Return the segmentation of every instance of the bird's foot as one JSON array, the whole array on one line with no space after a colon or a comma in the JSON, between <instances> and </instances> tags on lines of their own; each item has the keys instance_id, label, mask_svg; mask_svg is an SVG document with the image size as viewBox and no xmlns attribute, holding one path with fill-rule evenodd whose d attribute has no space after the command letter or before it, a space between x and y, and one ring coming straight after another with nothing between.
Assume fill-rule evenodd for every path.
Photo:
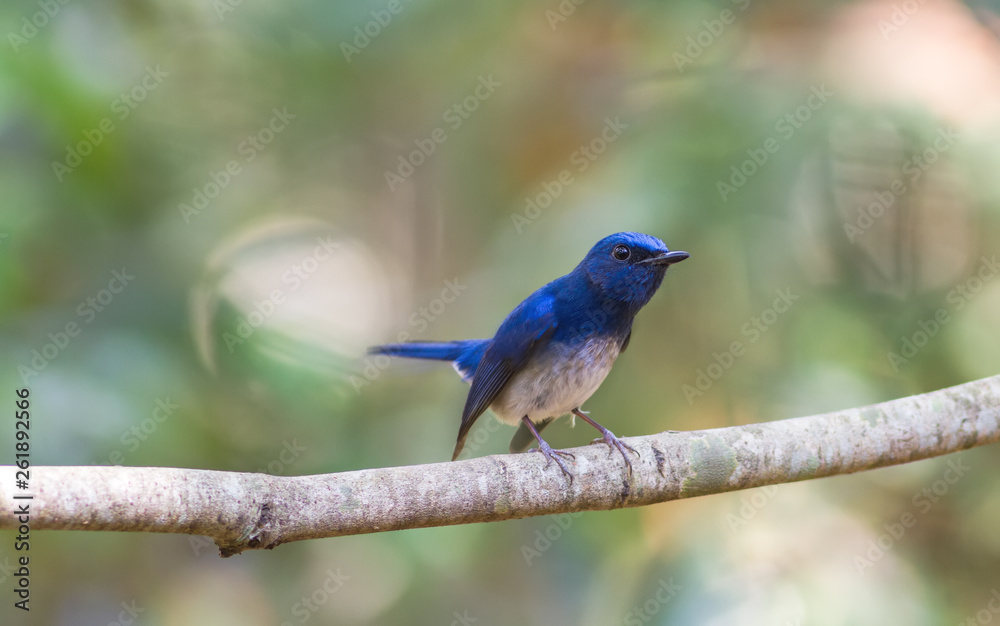
<instances>
[{"instance_id":1,"label":"bird's foot","mask_svg":"<svg viewBox=\"0 0 1000 626\"><path fill-rule=\"evenodd\" d=\"M543 440L539 440L539 447L531 450L533 452L541 452L546 458L546 469L553 461L559 466L561 470L569 479L572 483L573 475L559 456L575 459L574 454L561 450L556 450Z\"/></svg>"},{"instance_id":2,"label":"bird's foot","mask_svg":"<svg viewBox=\"0 0 1000 626\"><path fill-rule=\"evenodd\" d=\"M602 428L602 437L594 439L590 444L603 443L609 445L609 455L611 455L616 448L621 453L630 474L632 473L633 469L632 465L626 450L630 451L638 457L640 455L637 450L621 440L606 428Z\"/></svg>"},{"instance_id":3,"label":"bird's foot","mask_svg":"<svg viewBox=\"0 0 1000 626\"><path fill-rule=\"evenodd\" d=\"M637 450L622 441L609 430L589 417L588 413L577 408L572 411L573 414L583 419L603 434L601 438L595 439L591 442L592 444L602 442L609 445L609 456L616 449L621 453L630 474L634 471L626 450L633 452L637 457L640 456Z\"/></svg>"}]
</instances>

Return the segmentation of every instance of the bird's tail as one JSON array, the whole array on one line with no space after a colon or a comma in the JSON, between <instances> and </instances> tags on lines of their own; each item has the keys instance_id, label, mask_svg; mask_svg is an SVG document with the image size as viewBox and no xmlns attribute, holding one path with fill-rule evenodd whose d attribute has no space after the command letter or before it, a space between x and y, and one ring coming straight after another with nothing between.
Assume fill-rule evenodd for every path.
<instances>
[{"instance_id":1,"label":"bird's tail","mask_svg":"<svg viewBox=\"0 0 1000 626\"><path fill-rule=\"evenodd\" d=\"M387 344L373 347L369 349L369 353L410 358L451 361L458 372L466 382L470 382L484 354L490 343L490 339L474 339L448 342L412 342Z\"/></svg>"},{"instance_id":2,"label":"bird's tail","mask_svg":"<svg viewBox=\"0 0 1000 626\"><path fill-rule=\"evenodd\" d=\"M369 354L380 354L411 358L448 361L456 361L474 344L478 343L478 340L468 340L464 341L440 342L420 342L394 343L375 346L369 349Z\"/></svg>"}]
</instances>

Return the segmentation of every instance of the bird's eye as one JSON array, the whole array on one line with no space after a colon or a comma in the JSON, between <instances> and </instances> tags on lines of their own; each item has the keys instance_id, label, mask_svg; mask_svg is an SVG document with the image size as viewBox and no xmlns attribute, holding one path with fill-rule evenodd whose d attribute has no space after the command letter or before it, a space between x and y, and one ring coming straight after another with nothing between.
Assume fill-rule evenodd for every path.
<instances>
[{"instance_id":1,"label":"bird's eye","mask_svg":"<svg viewBox=\"0 0 1000 626\"><path fill-rule=\"evenodd\" d=\"M618 244L613 248L612 255L616 260L623 261L627 260L631 256L631 252L628 246L622 244Z\"/></svg>"}]
</instances>

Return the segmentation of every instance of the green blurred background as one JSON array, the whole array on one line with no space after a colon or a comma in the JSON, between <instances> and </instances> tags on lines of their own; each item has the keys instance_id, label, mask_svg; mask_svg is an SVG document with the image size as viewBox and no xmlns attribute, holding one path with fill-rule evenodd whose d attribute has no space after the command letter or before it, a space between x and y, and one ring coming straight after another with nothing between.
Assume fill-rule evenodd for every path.
<instances>
[{"instance_id":1,"label":"green blurred background","mask_svg":"<svg viewBox=\"0 0 1000 626\"><path fill-rule=\"evenodd\" d=\"M188 467L296 475L448 460L467 388L446 365L366 361L364 346L399 339L488 337L511 308L538 286L570 270L597 239L614 231L641 230L691 253L638 318L632 345L587 408L620 435L721 427L835 410L926 391L1000 373L1000 279L993 268L1000 245L1000 20L992 5L949 1L536 3L159 1L16 2L0 7L6 46L0 56L0 385L9 396L26 382L33 397L33 463ZM304 542L222 560L205 540L183 536L66 532L33 534L31 618L12 608L10 569L0 567L2 624L91 624L141 624L889 624L1000 623L1000 463L995 446L891 469L629 510ZM488 418L473 431L466 455L502 454L512 433ZM554 446L584 445L594 434L559 423L545 432ZM0 429L1 463L13 461L13 424ZM969 468L954 485L943 482L950 461ZM3 564L13 564L13 534L1 533ZM890 534L907 513L917 521L898 538Z\"/></svg>"}]
</instances>

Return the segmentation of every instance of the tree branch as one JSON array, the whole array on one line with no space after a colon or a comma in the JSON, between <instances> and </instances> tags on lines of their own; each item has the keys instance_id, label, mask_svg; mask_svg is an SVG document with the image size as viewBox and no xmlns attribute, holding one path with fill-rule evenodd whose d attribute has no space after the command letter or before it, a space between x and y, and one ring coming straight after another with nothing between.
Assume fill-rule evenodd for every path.
<instances>
[{"instance_id":1,"label":"tree branch","mask_svg":"<svg viewBox=\"0 0 1000 626\"><path fill-rule=\"evenodd\" d=\"M115 467L32 467L33 500L15 500L15 467L0 467L0 529L18 529L17 506L30 502L31 529L157 532L202 535L213 538L224 556L299 540L413 528L494 521L558 513L640 506L676 499L849 473L942 455L1000 441L1000 375L946 389L871 406L794 419L711 430L659 434L625 439L640 453L629 478L619 454L611 454L603 444L574 448L573 483L537 454L500 455L462 461L296 477L173 468Z\"/></svg>"}]
</instances>

